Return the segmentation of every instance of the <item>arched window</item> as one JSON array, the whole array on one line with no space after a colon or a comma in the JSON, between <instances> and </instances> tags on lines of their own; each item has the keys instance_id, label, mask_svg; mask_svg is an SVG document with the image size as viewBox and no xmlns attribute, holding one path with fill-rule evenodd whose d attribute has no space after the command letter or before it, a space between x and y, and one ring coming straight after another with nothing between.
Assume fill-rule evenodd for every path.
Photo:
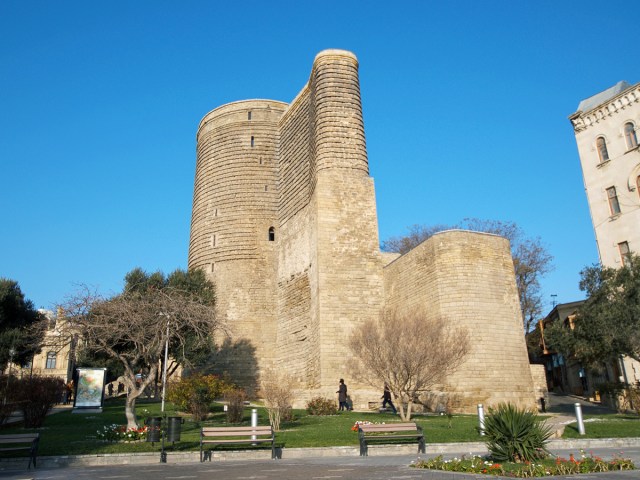
<instances>
[{"instance_id":1,"label":"arched window","mask_svg":"<svg viewBox=\"0 0 640 480\"><path fill-rule=\"evenodd\" d=\"M275 231L274 227L270 227L268 231L268 237L269 241L275 241Z\"/></svg>"},{"instance_id":2,"label":"arched window","mask_svg":"<svg viewBox=\"0 0 640 480\"><path fill-rule=\"evenodd\" d=\"M57 356L56 352L48 352L47 355L45 368L48 369L54 369L56 368Z\"/></svg>"},{"instance_id":3,"label":"arched window","mask_svg":"<svg viewBox=\"0 0 640 480\"><path fill-rule=\"evenodd\" d=\"M638 143L635 128L633 123L629 122L624 125L624 133L627 146L629 150L637 147Z\"/></svg>"},{"instance_id":4,"label":"arched window","mask_svg":"<svg viewBox=\"0 0 640 480\"><path fill-rule=\"evenodd\" d=\"M598 137L597 140L597 147L598 153L600 160L601 163L609 160L609 157L605 139L603 138L605 137Z\"/></svg>"}]
</instances>

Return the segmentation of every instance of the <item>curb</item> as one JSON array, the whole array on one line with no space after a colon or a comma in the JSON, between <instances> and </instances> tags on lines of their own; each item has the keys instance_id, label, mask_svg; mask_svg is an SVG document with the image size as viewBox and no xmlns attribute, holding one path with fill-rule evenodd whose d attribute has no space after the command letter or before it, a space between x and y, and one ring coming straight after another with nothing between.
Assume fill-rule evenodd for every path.
<instances>
[{"instance_id":1,"label":"curb","mask_svg":"<svg viewBox=\"0 0 640 480\"><path fill-rule=\"evenodd\" d=\"M58 468L86 466L143 465L160 464L160 452L145 452L143 453L97 454L38 457L38 468L51 469ZM550 450L608 448L617 448L640 447L640 438L612 438L608 439L582 439L552 440L547 443ZM339 446L336 447L288 448L278 449L280 458L291 459L332 457L359 457L359 446ZM483 455L488 453L484 442L466 442L462 443L439 443L427 444L427 457L443 454L474 454ZM249 460L270 460L270 450L246 450L212 451L206 462ZM414 455L418 458L415 445L369 445L369 456L377 456ZM200 462L199 451L177 452L167 451L167 463L175 464ZM0 459L0 471L23 469L28 458Z\"/></svg>"}]
</instances>

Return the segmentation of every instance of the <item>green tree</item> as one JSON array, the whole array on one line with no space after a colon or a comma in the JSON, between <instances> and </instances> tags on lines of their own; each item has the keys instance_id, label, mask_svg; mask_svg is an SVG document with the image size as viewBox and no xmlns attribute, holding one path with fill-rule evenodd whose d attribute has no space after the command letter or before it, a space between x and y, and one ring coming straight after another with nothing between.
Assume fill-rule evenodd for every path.
<instances>
[{"instance_id":1,"label":"green tree","mask_svg":"<svg viewBox=\"0 0 640 480\"><path fill-rule=\"evenodd\" d=\"M135 268L125 276L125 284L124 291L134 295L143 295L158 290L172 291L180 295L195 295L204 306L215 307L215 289L213 283L207 279L204 271L197 269L186 271L179 268L166 276L161 272L155 272L150 274L139 268ZM214 348L214 344L210 337L203 339L198 337L194 332L188 329L181 333L181 341L171 340L169 344L170 359L167 368L169 377L181 366L198 366L207 362L210 358Z\"/></svg>"},{"instance_id":2,"label":"green tree","mask_svg":"<svg viewBox=\"0 0 640 480\"><path fill-rule=\"evenodd\" d=\"M525 334L530 331L542 314L543 304L540 281L542 277L553 269L552 263L553 259L540 239L527 237L522 229L515 222L492 220L485 220L474 218L466 218L461 222L454 225L436 225L432 226L414 225L410 227L407 235L392 237L382 243L382 249L389 252L406 253L428 238L441 231L453 229L464 229L495 234L507 238L510 242L515 274L523 320L523 326Z\"/></svg>"},{"instance_id":3,"label":"green tree","mask_svg":"<svg viewBox=\"0 0 640 480\"><path fill-rule=\"evenodd\" d=\"M157 378L167 341L176 360L188 363L191 357L190 349L199 349L209 347L211 334L221 327L215 316L213 286L200 271L186 272L178 270L166 277L160 272L149 274L137 268L125 277L126 286L122 293L106 299L85 286L62 305L66 321L62 322L67 332L66 338L79 334L85 355L118 361L123 370L123 382L127 388L125 411L129 428L136 428L135 401Z\"/></svg>"},{"instance_id":4,"label":"green tree","mask_svg":"<svg viewBox=\"0 0 640 480\"><path fill-rule=\"evenodd\" d=\"M32 302L25 297L16 281L0 277L0 371L5 369L10 359L17 364L24 365L31 361L34 354L39 352L44 333L44 316L35 309Z\"/></svg>"},{"instance_id":5,"label":"green tree","mask_svg":"<svg viewBox=\"0 0 640 480\"><path fill-rule=\"evenodd\" d=\"M551 325L545 334L551 347L569 357L573 357L587 368L599 369L604 362L614 360L624 354L640 362L640 257L634 254L625 266L617 269L595 265L583 269L581 273L580 289L588 294L585 303L578 309L576 318L572 325Z\"/></svg>"}]
</instances>

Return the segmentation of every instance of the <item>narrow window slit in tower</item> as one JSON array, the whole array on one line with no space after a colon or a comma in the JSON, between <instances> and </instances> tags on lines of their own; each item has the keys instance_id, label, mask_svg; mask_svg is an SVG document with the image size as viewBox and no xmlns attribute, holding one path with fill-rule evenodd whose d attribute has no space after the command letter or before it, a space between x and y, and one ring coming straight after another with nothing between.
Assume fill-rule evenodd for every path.
<instances>
[{"instance_id":1,"label":"narrow window slit in tower","mask_svg":"<svg viewBox=\"0 0 640 480\"><path fill-rule=\"evenodd\" d=\"M269 186L265 185L265 192L268 191L268 187Z\"/></svg>"},{"instance_id":2,"label":"narrow window slit in tower","mask_svg":"<svg viewBox=\"0 0 640 480\"><path fill-rule=\"evenodd\" d=\"M248 111L248 120L251 120L252 118L252 112L250 111Z\"/></svg>"},{"instance_id":3,"label":"narrow window slit in tower","mask_svg":"<svg viewBox=\"0 0 640 480\"><path fill-rule=\"evenodd\" d=\"M275 231L274 227L270 227L268 231L268 237L269 241L275 241Z\"/></svg>"},{"instance_id":4,"label":"narrow window slit in tower","mask_svg":"<svg viewBox=\"0 0 640 480\"><path fill-rule=\"evenodd\" d=\"M216 234L212 235L212 246L215 247L216 245L216 235L214 235Z\"/></svg>"},{"instance_id":5,"label":"narrow window slit in tower","mask_svg":"<svg viewBox=\"0 0 640 480\"><path fill-rule=\"evenodd\" d=\"M251 147L254 147L254 136L251 136Z\"/></svg>"},{"instance_id":6,"label":"narrow window slit in tower","mask_svg":"<svg viewBox=\"0 0 640 480\"><path fill-rule=\"evenodd\" d=\"M210 271L213 272L214 272L215 267L215 263L211 263L210 266Z\"/></svg>"}]
</instances>

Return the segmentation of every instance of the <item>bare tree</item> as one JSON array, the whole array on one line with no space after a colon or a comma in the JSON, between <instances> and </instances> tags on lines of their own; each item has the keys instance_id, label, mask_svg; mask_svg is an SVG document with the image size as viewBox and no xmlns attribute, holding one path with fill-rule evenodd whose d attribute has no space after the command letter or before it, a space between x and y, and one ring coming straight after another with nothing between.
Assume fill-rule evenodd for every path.
<instances>
[{"instance_id":1,"label":"bare tree","mask_svg":"<svg viewBox=\"0 0 640 480\"><path fill-rule=\"evenodd\" d=\"M353 362L354 374L372 387L379 388L386 382L395 398L399 399L398 410L402 420L410 421L412 405L419 394L443 383L447 376L456 371L468 354L470 343L467 330L459 327L454 327L442 317L431 317L417 309L404 314L389 312L378 322L369 319L355 330L349 340L349 346L357 361Z\"/></svg>"},{"instance_id":2,"label":"bare tree","mask_svg":"<svg viewBox=\"0 0 640 480\"><path fill-rule=\"evenodd\" d=\"M465 218L461 223L453 225L438 225L430 226L414 225L409 228L408 234L404 236L392 237L382 243L382 249L389 252L406 253L428 238L441 231L453 229L465 229L495 234L507 238L510 243L523 320L524 333L529 332L541 315L544 306L541 293L540 278L553 269L552 256L538 237L532 238L526 237L522 229L514 222L494 220L485 220L474 218Z\"/></svg>"},{"instance_id":3,"label":"bare tree","mask_svg":"<svg viewBox=\"0 0 640 480\"><path fill-rule=\"evenodd\" d=\"M261 392L268 414L270 423L273 427L275 431L279 431L281 421L286 413L291 410L294 398L295 382L293 378L285 373L280 373L275 370L267 369L261 376Z\"/></svg>"},{"instance_id":4,"label":"bare tree","mask_svg":"<svg viewBox=\"0 0 640 480\"><path fill-rule=\"evenodd\" d=\"M65 317L64 327L69 336L79 334L83 347L96 354L119 360L124 368L123 381L128 390L125 405L127 428L138 428L135 410L135 401L157 377L159 366L167 340L174 351L205 343L214 330L220 327L216 319L213 308L192 292L170 288L150 289L143 293L128 291L111 298L104 298L84 285L79 292L68 298L62 307ZM146 374L136 382L136 376L141 370Z\"/></svg>"},{"instance_id":5,"label":"bare tree","mask_svg":"<svg viewBox=\"0 0 640 480\"><path fill-rule=\"evenodd\" d=\"M401 236L397 236L391 237L382 242L382 250L388 252L394 252L404 254L435 234L442 231L456 228L456 227L443 224L433 225L430 226L414 224L408 228L408 234Z\"/></svg>"}]
</instances>

